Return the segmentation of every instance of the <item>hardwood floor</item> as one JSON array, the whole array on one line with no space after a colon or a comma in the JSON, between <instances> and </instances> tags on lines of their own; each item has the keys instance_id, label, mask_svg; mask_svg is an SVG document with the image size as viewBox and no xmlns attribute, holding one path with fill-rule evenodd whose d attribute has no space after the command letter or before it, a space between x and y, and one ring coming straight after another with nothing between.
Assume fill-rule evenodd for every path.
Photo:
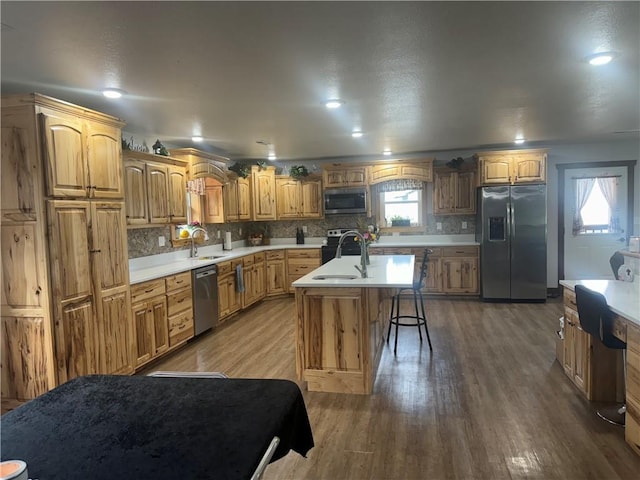
<instances>
[{"instance_id":1,"label":"hardwood floor","mask_svg":"<svg viewBox=\"0 0 640 480\"><path fill-rule=\"evenodd\" d=\"M268 467L264 479L523 479L640 479L640 460L625 443L623 428L607 424L596 416L594 406L581 397L555 360L555 332L563 307L558 299L544 304L494 304L468 300L428 299L427 304L433 352L419 342L415 328L400 328L397 358L393 354L393 345L384 349L372 396L307 392L303 390L316 445L306 459L293 452ZM235 318L211 334L206 334L169 358L153 365L150 370L223 371L231 377L296 379L294 349L294 303L292 298L265 301Z\"/></svg>"}]
</instances>

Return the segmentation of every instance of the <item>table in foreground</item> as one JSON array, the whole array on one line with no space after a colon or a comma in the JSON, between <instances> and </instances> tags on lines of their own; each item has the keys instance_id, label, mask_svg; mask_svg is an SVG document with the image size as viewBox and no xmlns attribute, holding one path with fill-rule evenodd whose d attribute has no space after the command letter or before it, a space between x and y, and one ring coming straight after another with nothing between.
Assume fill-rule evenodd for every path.
<instances>
[{"instance_id":1,"label":"table in foreground","mask_svg":"<svg viewBox=\"0 0 640 480\"><path fill-rule=\"evenodd\" d=\"M297 318L296 327L296 363L298 378L306 381L308 390L326 392L371 394L381 355L385 331L389 318L391 299L398 288L411 288L413 282L415 257L411 255L381 255L369 257L368 278L361 278L353 264L359 264L360 257L350 256L332 260L293 283L296 293Z\"/></svg>"},{"instance_id":2,"label":"table in foreground","mask_svg":"<svg viewBox=\"0 0 640 480\"><path fill-rule=\"evenodd\" d=\"M275 435L281 441L271 461L282 458L291 449L304 456L314 443L303 398L297 384L285 380L163 378L96 375L76 378L4 415L1 419L1 451L3 459L21 459L27 463L30 477L51 480L121 479L152 480L217 478L222 479L249 479Z\"/></svg>"}]
</instances>

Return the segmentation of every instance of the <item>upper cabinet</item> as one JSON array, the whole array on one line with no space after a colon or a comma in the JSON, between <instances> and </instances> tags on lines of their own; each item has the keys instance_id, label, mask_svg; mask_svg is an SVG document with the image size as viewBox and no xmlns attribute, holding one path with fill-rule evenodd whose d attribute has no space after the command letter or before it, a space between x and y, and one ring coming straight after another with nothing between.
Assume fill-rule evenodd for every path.
<instances>
[{"instance_id":1,"label":"upper cabinet","mask_svg":"<svg viewBox=\"0 0 640 480\"><path fill-rule=\"evenodd\" d=\"M433 210L433 214L474 214L476 211L476 168L459 170L444 167L434 169Z\"/></svg>"},{"instance_id":2,"label":"upper cabinet","mask_svg":"<svg viewBox=\"0 0 640 480\"><path fill-rule=\"evenodd\" d=\"M433 159L411 161L375 164L370 167L369 178L369 184L371 185L391 180L400 180L404 179L411 180L415 180L425 182L431 182L433 179Z\"/></svg>"},{"instance_id":3,"label":"upper cabinet","mask_svg":"<svg viewBox=\"0 0 640 480\"><path fill-rule=\"evenodd\" d=\"M334 164L330 166L323 166L323 184L324 188L334 188L358 186L366 186L368 181L367 171L368 167L364 165L360 166L347 166Z\"/></svg>"},{"instance_id":4,"label":"upper cabinet","mask_svg":"<svg viewBox=\"0 0 640 480\"><path fill-rule=\"evenodd\" d=\"M205 178L205 196L200 196L203 201L202 215L203 223L224 223L223 185L212 178Z\"/></svg>"},{"instance_id":5,"label":"upper cabinet","mask_svg":"<svg viewBox=\"0 0 640 480\"><path fill-rule=\"evenodd\" d=\"M277 208L277 219L283 219L322 218L322 205L323 201L322 182L320 178L309 177L301 180L295 180L288 176L276 176Z\"/></svg>"},{"instance_id":6,"label":"upper cabinet","mask_svg":"<svg viewBox=\"0 0 640 480\"><path fill-rule=\"evenodd\" d=\"M109 125L92 124L80 118L60 112L46 110L39 114L43 137L44 157L47 179L47 195L54 197L79 198L95 198L115 199L123 197L120 129Z\"/></svg>"},{"instance_id":7,"label":"upper cabinet","mask_svg":"<svg viewBox=\"0 0 640 480\"><path fill-rule=\"evenodd\" d=\"M186 166L184 162L173 158L132 151L123 151L126 207L127 224L132 225L178 223L185 223L187 219L186 208Z\"/></svg>"},{"instance_id":8,"label":"upper cabinet","mask_svg":"<svg viewBox=\"0 0 640 480\"><path fill-rule=\"evenodd\" d=\"M251 219L251 207L249 179L239 177L234 174L228 174L228 181L223 187L223 196L224 214L227 222L247 221Z\"/></svg>"},{"instance_id":9,"label":"upper cabinet","mask_svg":"<svg viewBox=\"0 0 640 480\"><path fill-rule=\"evenodd\" d=\"M480 185L510 184L546 183L546 173L547 153L547 149L532 149L528 150L519 150L484 152L478 154L479 161L480 181Z\"/></svg>"},{"instance_id":10,"label":"upper cabinet","mask_svg":"<svg viewBox=\"0 0 640 480\"><path fill-rule=\"evenodd\" d=\"M252 166L250 179L251 189L252 212L251 219L257 221L276 220L277 216L276 211L276 192L275 167L270 166L262 168L257 166Z\"/></svg>"}]
</instances>

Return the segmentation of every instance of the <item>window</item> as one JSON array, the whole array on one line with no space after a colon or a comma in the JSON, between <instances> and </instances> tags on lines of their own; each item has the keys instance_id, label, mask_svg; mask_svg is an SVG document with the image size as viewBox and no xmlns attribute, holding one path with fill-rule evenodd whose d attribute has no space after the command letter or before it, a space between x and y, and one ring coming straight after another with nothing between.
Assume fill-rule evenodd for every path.
<instances>
[{"instance_id":1,"label":"window","mask_svg":"<svg viewBox=\"0 0 640 480\"><path fill-rule=\"evenodd\" d=\"M410 226L422 226L422 190L412 189L411 190L389 191L384 191L380 193L380 218L386 220L386 225L390 227L392 224L392 218L397 217L408 218L410 221Z\"/></svg>"},{"instance_id":2,"label":"window","mask_svg":"<svg viewBox=\"0 0 640 480\"><path fill-rule=\"evenodd\" d=\"M604 177L577 178L575 186L575 210L573 228L574 235L583 234L600 234L615 233L619 231L618 215L616 206L617 186L617 177L603 176Z\"/></svg>"}]
</instances>

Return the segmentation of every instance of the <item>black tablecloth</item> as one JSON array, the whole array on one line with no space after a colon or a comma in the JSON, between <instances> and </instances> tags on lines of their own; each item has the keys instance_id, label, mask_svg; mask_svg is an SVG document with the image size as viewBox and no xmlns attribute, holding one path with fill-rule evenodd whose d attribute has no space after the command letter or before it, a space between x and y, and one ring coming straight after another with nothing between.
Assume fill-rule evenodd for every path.
<instances>
[{"instance_id":1,"label":"black tablecloth","mask_svg":"<svg viewBox=\"0 0 640 480\"><path fill-rule=\"evenodd\" d=\"M304 456L314 444L303 398L297 384L284 380L165 378L114 376L87 376L74 379L4 415L0 420L1 459L20 459L27 463L30 477L45 480L154 479L242 479L251 477L274 435L282 440L271 461L283 457L291 449Z\"/></svg>"}]
</instances>

